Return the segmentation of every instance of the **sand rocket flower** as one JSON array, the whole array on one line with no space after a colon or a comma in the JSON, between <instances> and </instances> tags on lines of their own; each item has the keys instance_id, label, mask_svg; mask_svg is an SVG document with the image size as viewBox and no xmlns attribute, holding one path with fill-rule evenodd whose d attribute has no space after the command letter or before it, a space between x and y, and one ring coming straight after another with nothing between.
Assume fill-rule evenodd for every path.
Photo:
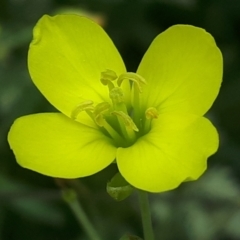
<instances>
[{"instance_id":1,"label":"sand rocket flower","mask_svg":"<svg viewBox=\"0 0 240 240\"><path fill-rule=\"evenodd\" d=\"M218 135L211 122L202 116L209 110L219 91L222 75L222 56L211 35L200 28L187 25L175 25L156 37L145 54L136 72L127 72L121 57L111 40L100 26L86 18L72 15L59 15L54 17L45 16L41 18L34 29L34 38L30 46L28 60L29 71L33 82L50 103L62 113L44 113L25 116L16 120L10 130L8 140L19 164L25 167L49 176L65 178L74 178L88 176L100 171L116 160L120 172L127 181L137 188L152 192L160 192L175 188L184 181L197 179L206 169L207 158L218 149Z\"/></svg>"}]
</instances>

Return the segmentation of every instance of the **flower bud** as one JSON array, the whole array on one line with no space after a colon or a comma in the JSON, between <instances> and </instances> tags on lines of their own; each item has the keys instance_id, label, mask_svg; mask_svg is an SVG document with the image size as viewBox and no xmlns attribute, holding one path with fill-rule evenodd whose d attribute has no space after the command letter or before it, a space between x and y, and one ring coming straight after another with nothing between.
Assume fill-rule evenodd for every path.
<instances>
[{"instance_id":1,"label":"flower bud","mask_svg":"<svg viewBox=\"0 0 240 240\"><path fill-rule=\"evenodd\" d=\"M124 179L120 173L118 173L114 175L114 176L111 180L111 181L107 183L107 191L109 195L117 201L121 201L125 199L130 196L133 191L133 187Z\"/></svg>"}]
</instances>

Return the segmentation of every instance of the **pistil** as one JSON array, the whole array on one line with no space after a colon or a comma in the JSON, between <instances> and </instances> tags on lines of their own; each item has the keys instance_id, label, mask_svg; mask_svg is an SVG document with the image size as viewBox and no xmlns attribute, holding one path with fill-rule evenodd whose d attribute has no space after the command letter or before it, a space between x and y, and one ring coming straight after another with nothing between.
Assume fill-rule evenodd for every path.
<instances>
[{"instance_id":1,"label":"pistil","mask_svg":"<svg viewBox=\"0 0 240 240\"><path fill-rule=\"evenodd\" d=\"M126 105L125 103L124 94L123 90L119 87L115 87L109 92L109 96L112 101L113 105L113 108L118 111L122 111L126 114L128 114Z\"/></svg>"}]
</instances>

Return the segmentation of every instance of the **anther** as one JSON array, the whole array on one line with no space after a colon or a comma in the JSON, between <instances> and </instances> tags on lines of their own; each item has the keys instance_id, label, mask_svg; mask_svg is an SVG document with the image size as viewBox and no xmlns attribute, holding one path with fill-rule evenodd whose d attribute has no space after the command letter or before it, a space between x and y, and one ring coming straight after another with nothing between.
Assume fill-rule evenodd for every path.
<instances>
[{"instance_id":1,"label":"anther","mask_svg":"<svg viewBox=\"0 0 240 240\"><path fill-rule=\"evenodd\" d=\"M152 107L148 108L145 112L145 116L146 116L144 127L144 131L147 132L149 131L151 127L151 123L153 119L157 119L159 114L156 108Z\"/></svg>"},{"instance_id":2,"label":"anther","mask_svg":"<svg viewBox=\"0 0 240 240\"><path fill-rule=\"evenodd\" d=\"M111 109L111 105L107 102L103 102L96 105L96 106L94 110L93 115L94 120L97 125L104 128L115 141L119 142L124 143L124 139L120 135L106 120L105 118L108 114L110 109Z\"/></svg>"},{"instance_id":3,"label":"anther","mask_svg":"<svg viewBox=\"0 0 240 240\"><path fill-rule=\"evenodd\" d=\"M109 103L107 102L103 102L96 105L96 106L93 113L94 119L97 125L101 127L103 127L105 123L105 120L104 115L108 113L111 107Z\"/></svg>"},{"instance_id":4,"label":"anther","mask_svg":"<svg viewBox=\"0 0 240 240\"><path fill-rule=\"evenodd\" d=\"M94 109L93 105L93 101L89 100L88 100L86 101L85 101L80 104L73 110L71 114L71 118L74 120L76 120L79 114L83 111L93 111Z\"/></svg>"},{"instance_id":5,"label":"anther","mask_svg":"<svg viewBox=\"0 0 240 240\"><path fill-rule=\"evenodd\" d=\"M115 111L111 112L111 114L121 118L122 119L124 124L126 127L131 129L137 132L139 131L139 130L131 118L131 117L124 113L125 112L119 111Z\"/></svg>"},{"instance_id":6,"label":"anther","mask_svg":"<svg viewBox=\"0 0 240 240\"><path fill-rule=\"evenodd\" d=\"M103 85L108 85L109 89L111 90L114 86L115 85L111 82L117 79L117 76L115 72L111 70L107 69L106 71L102 72L101 71L101 76L100 80Z\"/></svg>"},{"instance_id":7,"label":"anther","mask_svg":"<svg viewBox=\"0 0 240 240\"><path fill-rule=\"evenodd\" d=\"M142 92L142 88L141 85L143 84L147 84L146 80L141 76L135 73L130 72L126 72L128 73L121 74L118 79L117 82L118 86L122 86L121 85L124 79L125 80L129 80L133 81L134 85L139 89L137 90L141 93Z\"/></svg>"},{"instance_id":8,"label":"anther","mask_svg":"<svg viewBox=\"0 0 240 240\"><path fill-rule=\"evenodd\" d=\"M148 108L145 112L145 115L147 119L157 119L159 114L156 108L152 107Z\"/></svg>"}]
</instances>

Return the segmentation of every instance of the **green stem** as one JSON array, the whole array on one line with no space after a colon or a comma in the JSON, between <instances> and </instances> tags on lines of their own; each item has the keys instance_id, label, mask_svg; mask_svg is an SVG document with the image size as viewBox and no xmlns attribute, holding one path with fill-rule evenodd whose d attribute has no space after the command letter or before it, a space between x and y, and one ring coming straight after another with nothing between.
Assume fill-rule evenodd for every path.
<instances>
[{"instance_id":1,"label":"green stem","mask_svg":"<svg viewBox=\"0 0 240 240\"><path fill-rule=\"evenodd\" d=\"M142 220L144 236L144 240L154 240L154 235L152 227L152 224L151 215L149 203L148 196L147 192L146 192L139 190L138 191L139 203L141 211Z\"/></svg>"},{"instance_id":2,"label":"green stem","mask_svg":"<svg viewBox=\"0 0 240 240\"><path fill-rule=\"evenodd\" d=\"M88 218L78 200L75 191L71 189L65 189L67 190L63 190L62 194L63 198L67 204L68 204L78 221L81 227L83 227L90 240L101 240Z\"/></svg>"}]
</instances>

